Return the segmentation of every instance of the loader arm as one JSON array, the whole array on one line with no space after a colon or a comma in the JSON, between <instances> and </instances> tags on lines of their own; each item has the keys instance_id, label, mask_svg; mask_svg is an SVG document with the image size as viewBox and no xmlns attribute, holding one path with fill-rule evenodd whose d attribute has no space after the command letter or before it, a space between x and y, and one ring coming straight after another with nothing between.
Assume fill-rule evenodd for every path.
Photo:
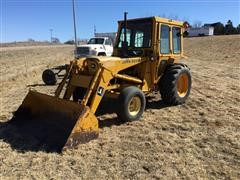
<instances>
[{"instance_id":1,"label":"loader arm","mask_svg":"<svg viewBox=\"0 0 240 180\"><path fill-rule=\"evenodd\" d=\"M146 58L137 57L129 59L127 58L116 60L101 61L101 59L95 59L98 64L98 68L93 75L87 75L85 70L77 72L76 71L77 68L72 68L71 78L70 79L65 92L64 99L70 99L72 94L76 87L82 87L87 89L85 94L83 98L80 103L85 106L89 105L90 110L94 115L100 103L102 98L107 90L110 90L120 86L116 84L111 86L110 80L114 78L124 80L128 82L139 84L143 84L143 79L141 79L121 74L117 74L122 70L140 64L146 61ZM76 60L75 65L79 64ZM91 57L90 60L94 60ZM90 101L91 96L91 103ZM84 63L87 64L87 62Z\"/></svg>"}]
</instances>

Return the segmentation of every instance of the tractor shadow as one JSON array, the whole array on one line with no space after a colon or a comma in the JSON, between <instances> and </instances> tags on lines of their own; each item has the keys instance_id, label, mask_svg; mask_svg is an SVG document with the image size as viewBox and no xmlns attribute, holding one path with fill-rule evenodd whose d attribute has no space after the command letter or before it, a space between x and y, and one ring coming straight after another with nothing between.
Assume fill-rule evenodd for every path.
<instances>
[{"instance_id":1,"label":"tractor shadow","mask_svg":"<svg viewBox=\"0 0 240 180\"><path fill-rule=\"evenodd\" d=\"M27 85L27 87L37 87L48 86L46 84L42 84L38 83L39 84L35 84Z\"/></svg>"},{"instance_id":2,"label":"tractor shadow","mask_svg":"<svg viewBox=\"0 0 240 180\"><path fill-rule=\"evenodd\" d=\"M99 127L101 128L114 126L118 126L125 123L126 122L121 121L117 116L116 113L118 110L118 106L115 99L103 99L98 109L97 108L96 116L97 116L99 120ZM159 100L154 97L156 96L147 96L146 99L146 106L145 110L152 109L161 109L165 108L170 107L170 106L166 104L160 99Z\"/></svg>"},{"instance_id":3,"label":"tractor shadow","mask_svg":"<svg viewBox=\"0 0 240 180\"><path fill-rule=\"evenodd\" d=\"M23 120L17 122L12 119L6 122L0 122L0 140L10 144L11 148L21 153L30 152L37 152L41 151L49 153L61 153L62 148L66 139L71 131L71 127L75 124L70 121L65 121L68 122L62 125L61 119L58 117L54 117L51 120L55 121L55 123L59 127L55 128L54 122L45 120L46 121L35 121L32 123L27 122L24 126ZM116 100L104 99L101 103L96 113L96 115L99 120L99 128L104 128L114 126L119 126L124 123L117 117L116 113L117 109L117 105ZM167 107L161 100L151 99L153 98L147 98L146 109L161 109Z\"/></svg>"},{"instance_id":4,"label":"tractor shadow","mask_svg":"<svg viewBox=\"0 0 240 180\"><path fill-rule=\"evenodd\" d=\"M162 99L154 99L156 98L152 96L148 96L147 98L146 96L146 110L149 109L162 109L173 106L174 105L169 105L165 103L164 102Z\"/></svg>"},{"instance_id":5,"label":"tractor shadow","mask_svg":"<svg viewBox=\"0 0 240 180\"><path fill-rule=\"evenodd\" d=\"M64 125L61 129L60 127L55 128L56 121L54 122L49 122L38 120L32 122L31 121L25 122L22 118L17 121L12 119L8 121L0 123L0 139L9 144L10 144L11 148L19 152L24 153L29 151L33 152L44 151L42 152L60 153L68 137L70 131L68 126L66 130L62 128L67 126Z\"/></svg>"},{"instance_id":6,"label":"tractor shadow","mask_svg":"<svg viewBox=\"0 0 240 180\"><path fill-rule=\"evenodd\" d=\"M19 152L23 152L22 153L29 151L32 151L37 152L35 151L40 151L40 148L38 144L39 142L32 140L32 138L35 134L33 132L29 131L23 132L17 125L10 120L6 122L0 122L0 139L4 141L3 142L10 144L11 148Z\"/></svg>"},{"instance_id":7,"label":"tractor shadow","mask_svg":"<svg viewBox=\"0 0 240 180\"><path fill-rule=\"evenodd\" d=\"M106 99L104 98L101 102L98 109L97 110L95 114L99 120L99 128L102 128L114 126L118 126L124 123L123 121L122 121L118 118L116 113L118 108L116 101L117 100L110 99Z\"/></svg>"}]
</instances>

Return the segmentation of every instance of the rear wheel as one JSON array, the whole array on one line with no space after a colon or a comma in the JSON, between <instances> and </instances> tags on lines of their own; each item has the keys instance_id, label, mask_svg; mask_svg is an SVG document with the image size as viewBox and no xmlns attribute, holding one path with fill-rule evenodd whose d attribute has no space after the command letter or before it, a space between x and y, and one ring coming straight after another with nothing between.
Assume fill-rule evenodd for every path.
<instances>
[{"instance_id":1,"label":"rear wheel","mask_svg":"<svg viewBox=\"0 0 240 180\"><path fill-rule=\"evenodd\" d=\"M142 115L144 111L146 105L146 101L145 96L142 91L138 88L134 86L129 86L131 87L127 87L122 90L119 96L119 109L117 113L120 119L125 122L138 120Z\"/></svg>"},{"instance_id":2,"label":"rear wheel","mask_svg":"<svg viewBox=\"0 0 240 180\"><path fill-rule=\"evenodd\" d=\"M190 94L192 81L191 78L191 74L188 67L186 65L182 64L173 64L167 68L163 76L160 81L159 86L161 96L164 102L168 104L175 105L184 103Z\"/></svg>"}]
</instances>

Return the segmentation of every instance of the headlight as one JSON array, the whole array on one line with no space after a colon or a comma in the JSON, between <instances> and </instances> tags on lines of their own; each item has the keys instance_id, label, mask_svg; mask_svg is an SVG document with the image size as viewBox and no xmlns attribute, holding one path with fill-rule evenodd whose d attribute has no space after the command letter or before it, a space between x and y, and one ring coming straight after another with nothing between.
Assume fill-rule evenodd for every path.
<instances>
[{"instance_id":1,"label":"headlight","mask_svg":"<svg viewBox=\"0 0 240 180\"><path fill-rule=\"evenodd\" d=\"M95 49L91 49L90 54L93 55L97 55L97 50Z\"/></svg>"}]
</instances>

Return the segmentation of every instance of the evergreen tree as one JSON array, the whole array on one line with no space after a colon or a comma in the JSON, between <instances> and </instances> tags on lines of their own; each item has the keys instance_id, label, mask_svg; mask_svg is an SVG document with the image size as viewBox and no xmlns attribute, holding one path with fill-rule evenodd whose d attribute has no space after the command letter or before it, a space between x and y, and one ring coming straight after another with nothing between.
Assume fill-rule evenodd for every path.
<instances>
[{"instance_id":1,"label":"evergreen tree","mask_svg":"<svg viewBox=\"0 0 240 180\"><path fill-rule=\"evenodd\" d=\"M231 34L236 34L237 32L236 28L234 28L231 20L228 20L227 24L225 26L225 34L228 34L226 35Z\"/></svg>"},{"instance_id":2,"label":"evergreen tree","mask_svg":"<svg viewBox=\"0 0 240 180\"><path fill-rule=\"evenodd\" d=\"M240 24L239 24L236 29L237 29L237 34L240 34Z\"/></svg>"},{"instance_id":3,"label":"evergreen tree","mask_svg":"<svg viewBox=\"0 0 240 180\"><path fill-rule=\"evenodd\" d=\"M225 33L225 29L223 24L221 23L217 23L215 27L214 25L214 35L223 35Z\"/></svg>"}]
</instances>

